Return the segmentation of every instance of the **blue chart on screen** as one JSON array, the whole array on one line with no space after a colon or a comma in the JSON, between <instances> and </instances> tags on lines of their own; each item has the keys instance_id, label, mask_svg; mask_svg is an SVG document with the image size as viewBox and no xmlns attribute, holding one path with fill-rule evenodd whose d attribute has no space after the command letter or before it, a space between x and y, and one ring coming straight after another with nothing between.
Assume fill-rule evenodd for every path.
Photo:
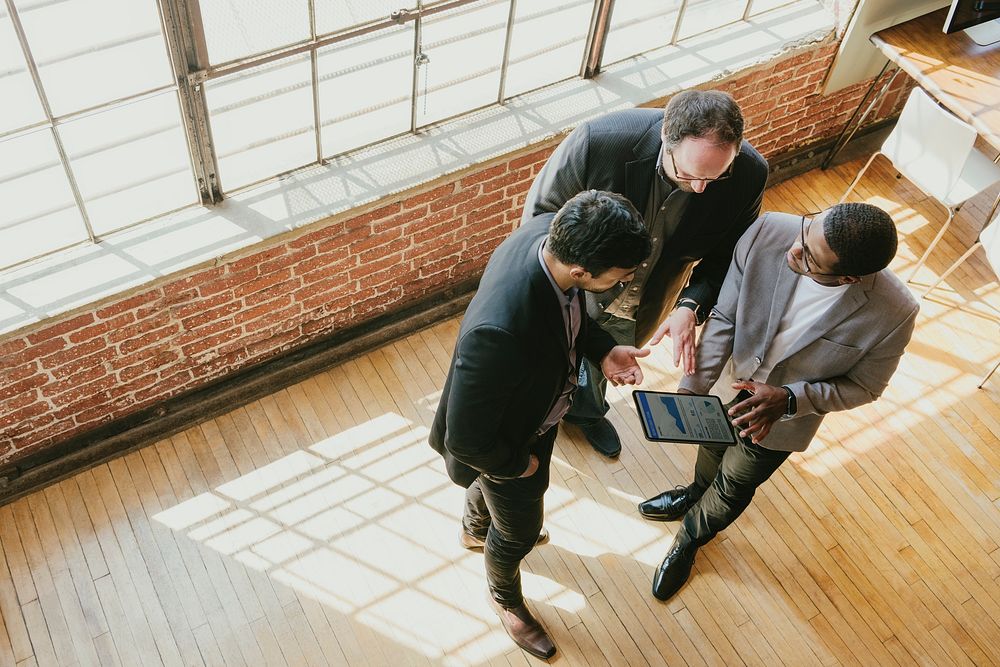
<instances>
[{"instance_id":1,"label":"blue chart on screen","mask_svg":"<svg viewBox=\"0 0 1000 667\"><path fill-rule=\"evenodd\" d=\"M733 444L735 440L727 418L719 401L713 397L674 394L636 390L634 397L648 438L676 442L712 442Z\"/></svg>"},{"instance_id":2,"label":"blue chart on screen","mask_svg":"<svg viewBox=\"0 0 1000 667\"><path fill-rule=\"evenodd\" d=\"M671 397L662 397L660 399L667 411L674 420L678 431L682 434L686 434L684 423L678 406L675 400Z\"/></svg>"}]
</instances>

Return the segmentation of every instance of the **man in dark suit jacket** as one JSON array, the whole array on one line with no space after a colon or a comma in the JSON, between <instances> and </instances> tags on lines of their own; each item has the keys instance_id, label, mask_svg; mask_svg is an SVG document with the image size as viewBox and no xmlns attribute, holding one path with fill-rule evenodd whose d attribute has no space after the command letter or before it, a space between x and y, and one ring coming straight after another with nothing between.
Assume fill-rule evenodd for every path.
<instances>
[{"instance_id":1,"label":"man in dark suit jacket","mask_svg":"<svg viewBox=\"0 0 1000 667\"><path fill-rule=\"evenodd\" d=\"M705 327L697 350L698 370L681 381L678 391L698 394L715 393L728 403L741 439L733 446L700 445L692 484L664 492L639 504L644 519L683 522L653 579L653 596L665 600L675 594L689 577L697 550L738 518L748 506L757 489L793 452L806 450L829 412L847 410L876 400L886 388L911 337L919 308L916 299L887 266L895 254L898 242L894 224L887 212L866 203L837 204L812 219L781 213L766 213L739 241L719 299Z\"/></svg>"},{"instance_id":2,"label":"man in dark suit jacket","mask_svg":"<svg viewBox=\"0 0 1000 667\"><path fill-rule=\"evenodd\" d=\"M579 191L591 188L621 193L642 213L653 244L650 259L642 264L629 285L617 285L605 292L587 295L588 313L620 343L634 345L655 344L668 333L673 341L675 364L682 362L686 374L695 371L694 345L696 324L702 323L715 303L737 240L759 215L768 170L766 161L743 139L743 117L733 98L723 92L690 90L675 95L663 110L637 109L614 112L577 127L554 152L533 183L525 203L522 221L555 210ZM618 456L621 446L619 437L607 419L606 384L597 368L584 364L580 392L566 420L577 425L597 451L609 457Z\"/></svg>"},{"instance_id":3,"label":"man in dark suit jacket","mask_svg":"<svg viewBox=\"0 0 1000 667\"><path fill-rule=\"evenodd\" d=\"M556 649L544 630L524 605L518 565L536 543L546 539L542 533L543 495L549 483L549 463L559 421L573 401L580 363L587 356L613 384L640 384L643 375L635 359L650 352L618 344L586 315L583 290L603 291L620 281L627 281L649 252L650 240L637 212L623 197L589 190L569 200L556 214L545 214L522 225L495 250L462 322L451 366L429 437L430 445L443 456L451 480L467 489L461 544L468 549L483 548L491 603L514 642L534 655L548 659Z\"/></svg>"}]
</instances>

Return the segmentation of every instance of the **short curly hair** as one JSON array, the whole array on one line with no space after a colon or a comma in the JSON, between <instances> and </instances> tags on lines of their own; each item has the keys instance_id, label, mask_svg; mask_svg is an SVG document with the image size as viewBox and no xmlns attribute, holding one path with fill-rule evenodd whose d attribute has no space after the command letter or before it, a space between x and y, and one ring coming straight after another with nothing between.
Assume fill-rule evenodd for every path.
<instances>
[{"instance_id":1,"label":"short curly hair","mask_svg":"<svg viewBox=\"0 0 1000 667\"><path fill-rule=\"evenodd\" d=\"M838 274L848 276L862 276L876 273L887 267L896 254L898 240L896 228L889 214L877 206L865 203L844 203L831 206L824 219L823 230L825 239L838 260L834 269Z\"/></svg>"}]
</instances>

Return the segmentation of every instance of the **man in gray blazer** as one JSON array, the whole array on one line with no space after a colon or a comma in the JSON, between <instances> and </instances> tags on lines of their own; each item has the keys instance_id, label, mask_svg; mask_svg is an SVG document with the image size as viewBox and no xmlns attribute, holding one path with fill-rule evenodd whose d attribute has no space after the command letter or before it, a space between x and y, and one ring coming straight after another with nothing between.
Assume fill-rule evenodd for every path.
<instances>
[{"instance_id":1,"label":"man in gray blazer","mask_svg":"<svg viewBox=\"0 0 1000 667\"><path fill-rule=\"evenodd\" d=\"M664 492L639 504L640 512L646 519L683 522L653 580L653 595L664 601L677 592L689 577L697 549L729 525L747 508L756 490L792 453L807 449L826 413L847 410L877 400L887 385L912 334L919 303L887 267L896 252L896 229L887 212L866 203L838 204L812 218L778 213L764 214L739 241L718 302L710 316L697 350L697 373L683 378L677 391L700 394L715 393L726 402L739 438L735 446L699 445L693 484Z\"/></svg>"},{"instance_id":2,"label":"man in gray blazer","mask_svg":"<svg viewBox=\"0 0 1000 667\"><path fill-rule=\"evenodd\" d=\"M598 294L587 294L588 313L622 345L655 344L668 333L673 340L675 365L682 361L685 372L694 372L695 325L702 323L717 299L736 241L758 216L768 171L766 161L743 139L743 117L737 104L727 93L691 90L673 96L664 110L636 109L614 112L577 127L557 148L535 180L527 196L521 224L538 215L557 211L568 199L585 189L606 190L624 195L642 215L654 246L650 258L639 266L634 279ZM619 437L605 415L609 408L605 398L607 384L598 368L585 361L576 400L565 420L577 425L597 451L611 458L622 450Z\"/></svg>"}]
</instances>

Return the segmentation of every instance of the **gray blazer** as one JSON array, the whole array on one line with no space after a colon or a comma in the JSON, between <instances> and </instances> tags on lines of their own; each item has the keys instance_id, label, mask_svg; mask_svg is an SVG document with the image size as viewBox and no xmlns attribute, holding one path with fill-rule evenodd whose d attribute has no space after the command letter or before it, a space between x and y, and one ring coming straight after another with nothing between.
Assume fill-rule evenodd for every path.
<instances>
[{"instance_id":1,"label":"gray blazer","mask_svg":"<svg viewBox=\"0 0 1000 667\"><path fill-rule=\"evenodd\" d=\"M842 295L823 319L815 323L789 350L787 356L776 364L767 378L755 377L785 311L797 276L787 265L786 253L800 233L800 217L779 213L768 213L761 217L739 241L719 299L706 324L697 351L697 373L683 378L679 386L697 393L708 393L716 382L729 384L739 378L751 378L775 386L787 385L796 395L797 414L776 422L760 445L777 451L805 451L827 413L850 409L876 400L885 389L913 332L919 305L906 287L888 269L862 278Z\"/></svg>"}]
</instances>

